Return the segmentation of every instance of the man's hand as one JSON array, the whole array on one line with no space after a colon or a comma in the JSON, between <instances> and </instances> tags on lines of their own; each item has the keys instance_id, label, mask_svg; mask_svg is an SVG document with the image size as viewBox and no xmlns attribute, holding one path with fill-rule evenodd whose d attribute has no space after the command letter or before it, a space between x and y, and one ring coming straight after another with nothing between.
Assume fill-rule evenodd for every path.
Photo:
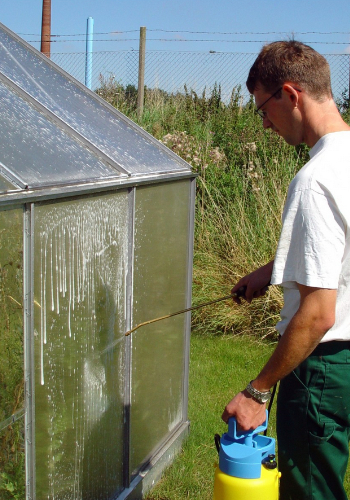
<instances>
[{"instance_id":1,"label":"man's hand","mask_svg":"<svg viewBox=\"0 0 350 500\"><path fill-rule=\"evenodd\" d=\"M303 285L297 284L300 294L300 305L298 310L291 320L286 330L279 341L274 352L262 370L253 382L254 388L264 393L297 367L313 351L327 331L333 326L335 319L335 309L337 290L308 287ZM246 391L242 391L229 402L222 415L222 419L227 423L229 418L233 416L237 419L237 429L242 430L251 430L262 424L265 420L265 405L257 402Z\"/></svg>"},{"instance_id":2,"label":"man's hand","mask_svg":"<svg viewBox=\"0 0 350 500\"><path fill-rule=\"evenodd\" d=\"M273 266L273 261L272 261L258 269L239 280L239 282L235 285L231 291L232 294L236 293L241 287L246 287L244 298L249 304L253 299L253 298L257 298L265 294L268 288L269 283L270 283ZM241 302L239 296L233 299L236 303L240 304Z\"/></svg>"},{"instance_id":3,"label":"man's hand","mask_svg":"<svg viewBox=\"0 0 350 500\"><path fill-rule=\"evenodd\" d=\"M262 404L256 401L244 390L235 396L227 405L222 415L222 418L225 423L228 423L228 419L232 417L236 417L237 429L241 431L246 431L255 429L260 425L264 423L266 419L266 404Z\"/></svg>"}]
</instances>

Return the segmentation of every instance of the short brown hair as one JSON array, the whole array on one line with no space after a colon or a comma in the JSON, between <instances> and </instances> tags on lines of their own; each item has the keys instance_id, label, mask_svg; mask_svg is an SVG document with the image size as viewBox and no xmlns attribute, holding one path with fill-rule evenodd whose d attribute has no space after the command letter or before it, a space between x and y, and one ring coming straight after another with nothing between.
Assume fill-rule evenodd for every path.
<instances>
[{"instance_id":1,"label":"short brown hair","mask_svg":"<svg viewBox=\"0 0 350 500\"><path fill-rule=\"evenodd\" d=\"M332 96L330 73L329 65L325 58L320 54L309 46L294 40L289 41L279 41L273 42L263 47L250 70L246 84L250 93L253 93L260 84L265 91L272 93L286 82L290 82L299 85L306 91L316 100L321 101Z\"/></svg>"}]
</instances>

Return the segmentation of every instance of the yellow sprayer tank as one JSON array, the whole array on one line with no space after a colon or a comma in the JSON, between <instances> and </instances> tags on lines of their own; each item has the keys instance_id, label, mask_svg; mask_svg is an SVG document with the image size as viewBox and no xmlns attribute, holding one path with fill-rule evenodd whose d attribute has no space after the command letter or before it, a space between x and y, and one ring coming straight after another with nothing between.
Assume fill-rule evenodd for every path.
<instances>
[{"instance_id":1,"label":"yellow sprayer tank","mask_svg":"<svg viewBox=\"0 0 350 500\"><path fill-rule=\"evenodd\" d=\"M264 424L253 431L243 432L237 432L235 418L229 420L228 432L222 435L221 439L217 436L216 441L219 453L219 464L215 469L214 492L213 500L279 500L279 479L280 475L275 458L275 439L259 434L267 428L267 417Z\"/></svg>"}]
</instances>

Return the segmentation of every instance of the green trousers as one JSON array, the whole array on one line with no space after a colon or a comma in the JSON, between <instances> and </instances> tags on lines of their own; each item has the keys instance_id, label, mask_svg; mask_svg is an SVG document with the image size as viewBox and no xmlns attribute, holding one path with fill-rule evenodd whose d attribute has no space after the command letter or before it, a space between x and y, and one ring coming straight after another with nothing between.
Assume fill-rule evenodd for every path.
<instances>
[{"instance_id":1,"label":"green trousers","mask_svg":"<svg viewBox=\"0 0 350 500\"><path fill-rule=\"evenodd\" d=\"M347 496L343 486L343 481L347 466L349 451L350 425L350 342L333 342L321 343L310 356L294 371L280 382L277 404L278 465L282 474L280 486L280 500L346 500Z\"/></svg>"}]
</instances>

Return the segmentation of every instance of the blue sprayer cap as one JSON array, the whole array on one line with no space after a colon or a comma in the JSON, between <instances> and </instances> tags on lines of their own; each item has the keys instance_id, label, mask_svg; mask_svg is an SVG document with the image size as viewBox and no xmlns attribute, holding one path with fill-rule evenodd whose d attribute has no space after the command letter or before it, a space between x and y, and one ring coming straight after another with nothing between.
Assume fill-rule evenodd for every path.
<instances>
[{"instance_id":1,"label":"blue sprayer cap","mask_svg":"<svg viewBox=\"0 0 350 500\"><path fill-rule=\"evenodd\" d=\"M236 421L233 417L229 419L228 428L228 432L223 434L220 441L219 462L219 467L222 472L230 476L241 478L251 479L260 478L262 461L270 455L275 455L275 439L259 434L267 428L268 414L266 410L266 419L264 423L253 431L248 431L238 432L236 426Z\"/></svg>"}]
</instances>

